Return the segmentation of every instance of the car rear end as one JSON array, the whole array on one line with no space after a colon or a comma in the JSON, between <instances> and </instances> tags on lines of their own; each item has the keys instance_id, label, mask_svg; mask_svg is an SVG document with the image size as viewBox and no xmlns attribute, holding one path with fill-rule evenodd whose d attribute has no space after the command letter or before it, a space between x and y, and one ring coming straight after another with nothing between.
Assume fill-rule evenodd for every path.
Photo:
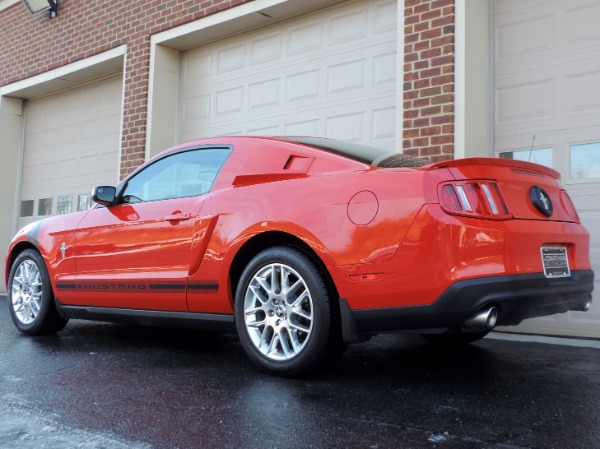
<instances>
[{"instance_id":1,"label":"car rear end","mask_svg":"<svg viewBox=\"0 0 600 449\"><path fill-rule=\"evenodd\" d=\"M371 289L378 292L377 299L362 293L362 285L354 284L349 298L343 301L343 309L347 304L355 328L362 332L413 330L421 331L463 329L470 326L485 330L497 325L514 325L525 319L573 310L584 311L590 307L594 276L589 260L589 234L582 225L571 200L559 181L559 173L533 163L503 159L476 158L437 163L422 168L425 197L425 203L405 236L393 259L377 269L384 273L377 285L372 282Z\"/></svg>"}]
</instances>

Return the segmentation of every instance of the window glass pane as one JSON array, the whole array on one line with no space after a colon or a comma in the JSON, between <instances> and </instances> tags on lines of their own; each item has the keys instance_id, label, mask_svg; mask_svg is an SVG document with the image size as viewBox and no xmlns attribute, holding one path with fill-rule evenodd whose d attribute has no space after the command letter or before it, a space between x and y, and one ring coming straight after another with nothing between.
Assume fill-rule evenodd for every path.
<instances>
[{"instance_id":1,"label":"window glass pane","mask_svg":"<svg viewBox=\"0 0 600 449\"><path fill-rule=\"evenodd\" d=\"M71 213L72 211L73 196L71 195L65 195L63 196L59 196L57 200L57 213L58 215Z\"/></svg>"},{"instance_id":2,"label":"window glass pane","mask_svg":"<svg viewBox=\"0 0 600 449\"><path fill-rule=\"evenodd\" d=\"M79 194L78 197L78 204L77 211L84 211L90 209L92 205L92 199L90 194Z\"/></svg>"},{"instance_id":3,"label":"window glass pane","mask_svg":"<svg viewBox=\"0 0 600 449\"><path fill-rule=\"evenodd\" d=\"M40 216L48 216L52 214L53 199L51 198L43 198L38 200L38 211L37 215Z\"/></svg>"},{"instance_id":4,"label":"window glass pane","mask_svg":"<svg viewBox=\"0 0 600 449\"><path fill-rule=\"evenodd\" d=\"M512 159L514 160L527 161L553 168L552 159L552 148L544 148L542 149L524 150L500 153L500 158Z\"/></svg>"},{"instance_id":5,"label":"window glass pane","mask_svg":"<svg viewBox=\"0 0 600 449\"><path fill-rule=\"evenodd\" d=\"M596 143L579 144L570 146L570 175L571 179L585 180L586 179L596 179L600 178L600 142L594 142Z\"/></svg>"},{"instance_id":6,"label":"window glass pane","mask_svg":"<svg viewBox=\"0 0 600 449\"><path fill-rule=\"evenodd\" d=\"M159 200L200 195L209 191L220 169L230 152L228 149L208 149L188 151L172 155L158 161L145 169L129 181L123 196L123 201L130 203Z\"/></svg>"},{"instance_id":7,"label":"window glass pane","mask_svg":"<svg viewBox=\"0 0 600 449\"><path fill-rule=\"evenodd\" d=\"M20 217L29 217L33 216L34 206L34 200L23 200L25 201L21 201L21 204Z\"/></svg>"}]
</instances>

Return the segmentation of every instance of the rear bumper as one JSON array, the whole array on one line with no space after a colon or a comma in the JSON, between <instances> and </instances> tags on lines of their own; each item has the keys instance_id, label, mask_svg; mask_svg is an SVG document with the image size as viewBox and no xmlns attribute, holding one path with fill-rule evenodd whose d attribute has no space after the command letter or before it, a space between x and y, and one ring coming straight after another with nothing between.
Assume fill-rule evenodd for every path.
<instances>
[{"instance_id":1,"label":"rear bumper","mask_svg":"<svg viewBox=\"0 0 600 449\"><path fill-rule=\"evenodd\" d=\"M464 280L454 283L434 302L427 305L361 310L351 310L345 300L341 299L341 312L345 341L350 342L360 340L361 334L458 328L477 312L488 307L495 306L498 310L498 318L497 325L516 325L524 319L562 313L571 310L585 310L592 297L594 274L592 270L572 271L570 278L548 279L542 273L498 276Z\"/></svg>"}]
</instances>

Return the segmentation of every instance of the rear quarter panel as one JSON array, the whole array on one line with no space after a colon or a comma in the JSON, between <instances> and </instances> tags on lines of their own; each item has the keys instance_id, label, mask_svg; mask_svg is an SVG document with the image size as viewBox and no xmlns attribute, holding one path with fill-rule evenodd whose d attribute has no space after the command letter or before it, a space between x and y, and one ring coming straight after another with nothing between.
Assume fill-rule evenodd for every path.
<instances>
[{"instance_id":1,"label":"rear quarter panel","mask_svg":"<svg viewBox=\"0 0 600 449\"><path fill-rule=\"evenodd\" d=\"M379 170L369 169L361 172L329 174L225 188L212 193L206 201L202 210L202 216L218 218L199 269L193 280L207 282L216 280L220 286L229 286L228 271L235 256L245 242L255 235L270 231L279 231L293 235L301 239L313 249L335 277L339 271L333 267L369 265L389 261L394 255L424 202L424 180L425 172L413 170ZM376 199L376 213L370 222L363 224L354 224L348 214L349 201L359 192L371 192ZM213 300L206 295L196 301L188 301L191 310L219 313L231 313L233 292L227 291L228 304L216 299L224 294L222 290ZM440 170L432 177L447 180L448 173Z\"/></svg>"}]
</instances>

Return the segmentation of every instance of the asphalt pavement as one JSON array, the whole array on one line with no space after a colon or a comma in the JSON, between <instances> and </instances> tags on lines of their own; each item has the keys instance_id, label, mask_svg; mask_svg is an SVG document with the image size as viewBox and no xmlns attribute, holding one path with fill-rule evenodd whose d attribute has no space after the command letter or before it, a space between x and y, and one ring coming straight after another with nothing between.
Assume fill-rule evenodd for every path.
<instances>
[{"instance_id":1,"label":"asphalt pavement","mask_svg":"<svg viewBox=\"0 0 600 449\"><path fill-rule=\"evenodd\" d=\"M524 341L530 338L497 335L460 350L438 349L415 336L397 335L378 336L366 343L350 346L343 358L323 373L306 379L282 379L259 372L247 359L236 336L72 320L62 332L53 336L30 337L19 334L9 318L6 297L0 297L0 449L114 448L416 448L484 448L505 449L528 448L600 448L600 342L559 339Z\"/></svg>"}]
</instances>

